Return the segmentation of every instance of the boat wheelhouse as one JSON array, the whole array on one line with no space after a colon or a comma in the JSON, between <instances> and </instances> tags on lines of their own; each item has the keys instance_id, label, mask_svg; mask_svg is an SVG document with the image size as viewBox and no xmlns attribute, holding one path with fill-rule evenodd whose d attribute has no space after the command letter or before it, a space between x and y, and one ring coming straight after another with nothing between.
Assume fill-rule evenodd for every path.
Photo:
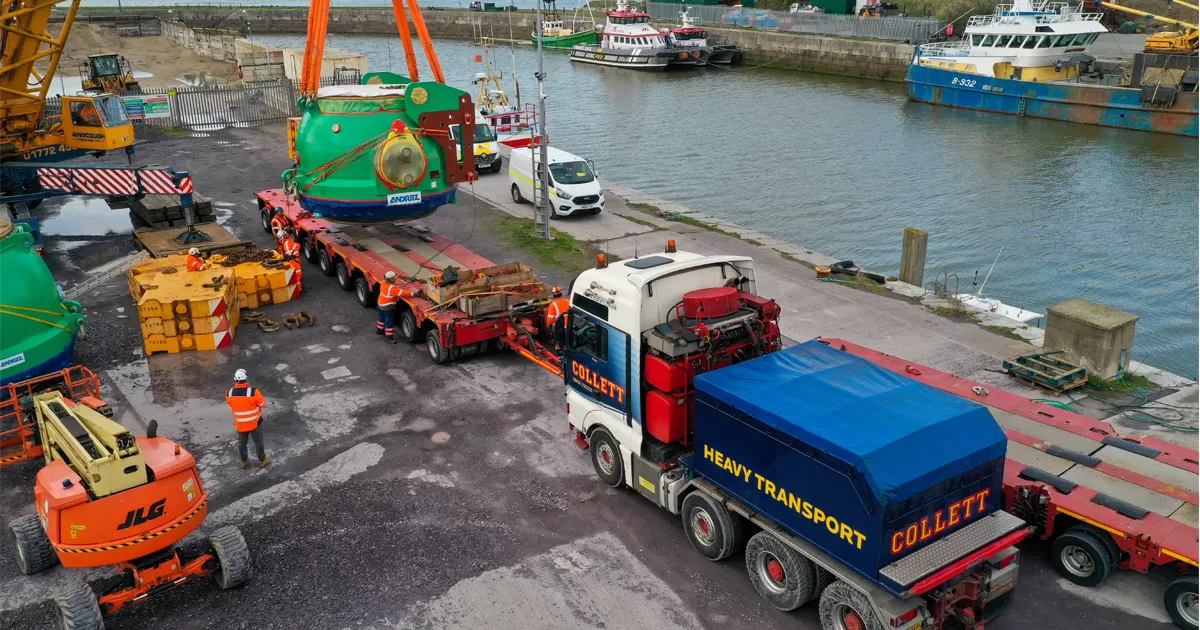
<instances>
[{"instance_id":1,"label":"boat wheelhouse","mask_svg":"<svg viewBox=\"0 0 1200 630\"><path fill-rule=\"evenodd\" d=\"M737 52L736 46L730 45L720 45L714 46L707 43L709 33L707 29L696 27L690 15L690 8L680 13L680 27L668 30L670 43L679 48L688 48L709 49L710 53L706 59L706 63L717 64L728 64L732 63Z\"/></svg>"},{"instance_id":2,"label":"boat wheelhouse","mask_svg":"<svg viewBox=\"0 0 1200 630\"><path fill-rule=\"evenodd\" d=\"M591 64L649 70L664 70L673 57L683 55L689 59L694 58L691 53L696 51L681 51L668 47L666 37L649 24L650 14L631 9L625 0L620 0L615 10L606 13L607 18L598 45L577 45L572 48L571 60Z\"/></svg>"}]
</instances>

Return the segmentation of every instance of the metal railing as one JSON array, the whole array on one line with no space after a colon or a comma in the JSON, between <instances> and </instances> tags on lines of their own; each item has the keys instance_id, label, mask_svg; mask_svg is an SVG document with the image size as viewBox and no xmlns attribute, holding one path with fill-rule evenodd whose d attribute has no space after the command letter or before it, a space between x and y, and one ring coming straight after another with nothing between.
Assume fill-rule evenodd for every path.
<instances>
[{"instance_id":1,"label":"metal railing","mask_svg":"<svg viewBox=\"0 0 1200 630\"><path fill-rule=\"evenodd\" d=\"M301 113L297 104L300 83L284 79L277 80L225 85L207 85L172 88L144 88L137 96L166 96L170 103L170 116L133 120L135 126L159 128L182 128L202 132L214 131L230 127L247 127L282 122L291 117L298 117ZM361 81L357 72L340 72L336 75L322 79L321 86L354 85ZM43 126L49 126L61 117L61 99L53 98L46 101L43 117Z\"/></svg>"},{"instance_id":2,"label":"metal railing","mask_svg":"<svg viewBox=\"0 0 1200 630\"><path fill-rule=\"evenodd\" d=\"M945 25L932 17L909 17L891 16L879 17L818 13L796 13L723 6L698 6L672 3L648 2L648 11L652 19L677 23L681 12L690 8L690 15L697 24L712 26L739 27L766 30L881 40L919 42L925 41L933 34L941 30Z\"/></svg>"}]
</instances>

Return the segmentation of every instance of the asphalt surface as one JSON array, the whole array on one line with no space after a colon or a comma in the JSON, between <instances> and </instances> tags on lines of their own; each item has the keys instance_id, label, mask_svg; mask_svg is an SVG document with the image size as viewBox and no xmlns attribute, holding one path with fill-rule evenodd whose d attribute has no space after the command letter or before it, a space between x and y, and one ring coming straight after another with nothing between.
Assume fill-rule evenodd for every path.
<instances>
[{"instance_id":1,"label":"asphalt surface","mask_svg":"<svg viewBox=\"0 0 1200 630\"><path fill-rule=\"evenodd\" d=\"M81 299L88 311L87 339L79 344L77 360L101 372L104 392L121 422L139 432L154 418L162 434L181 442L195 454L212 506L196 538L220 525L236 524L247 538L256 569L253 581L241 588L223 592L201 579L123 611L107 621L112 629L471 628L820 628L815 604L789 615L774 610L758 597L745 576L742 556L714 565L690 549L676 518L629 492L609 490L594 478L586 455L572 444L565 422L562 381L514 355L495 352L439 368L415 347L385 344L374 333L375 310L366 310L314 266L305 265L306 292L298 303L266 308L272 316L303 309L316 314L316 327L268 334L248 325L239 329L232 349L144 357L135 312L122 275ZM267 247L273 244L258 225L253 193L278 185L278 173L288 166L281 127L219 131L206 138L170 138L139 148L139 161L189 170L199 190L216 201L226 227ZM1017 604L988 628L1166 628L1161 610L1108 603L1068 585L1048 566L1043 544L1024 545ZM28 577L18 575L8 538L0 542L0 628L52 628L53 594L71 582L103 580L109 570L64 570ZM263 470L238 467L232 420L222 398L236 368L244 368L269 401L263 425L272 465ZM534 261L520 251L505 251L491 231L499 212L467 201L445 208L425 224L497 262ZM50 238L46 257L64 286L87 276L133 248L126 237L111 234L65 247ZM32 485L37 465L28 463L0 471L0 500L7 518L32 511ZM1118 576L1129 589L1162 588L1139 576ZM550 272L543 279L563 285L570 279Z\"/></svg>"}]
</instances>

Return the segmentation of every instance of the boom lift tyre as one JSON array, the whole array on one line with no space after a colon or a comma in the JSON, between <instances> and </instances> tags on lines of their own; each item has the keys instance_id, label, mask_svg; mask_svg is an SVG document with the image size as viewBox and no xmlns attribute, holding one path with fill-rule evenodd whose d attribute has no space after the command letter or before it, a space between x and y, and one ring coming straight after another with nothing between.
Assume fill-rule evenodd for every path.
<instances>
[{"instance_id":1,"label":"boom lift tyre","mask_svg":"<svg viewBox=\"0 0 1200 630\"><path fill-rule=\"evenodd\" d=\"M1074 526L1055 539L1052 545L1052 564L1061 575L1076 584L1083 586L1095 586L1101 583L1111 575L1115 567L1109 547L1094 533Z\"/></svg>"},{"instance_id":2,"label":"boom lift tyre","mask_svg":"<svg viewBox=\"0 0 1200 630\"><path fill-rule=\"evenodd\" d=\"M683 527L686 535L693 548L702 555L712 561L724 560L736 553L744 544L744 522L740 516L732 514L708 495L702 492L693 492L685 496L680 514Z\"/></svg>"},{"instance_id":3,"label":"boom lift tyre","mask_svg":"<svg viewBox=\"0 0 1200 630\"><path fill-rule=\"evenodd\" d=\"M91 589L85 584L71 587L66 591L56 596L54 599L60 630L103 630L104 626L103 614L95 596Z\"/></svg>"},{"instance_id":4,"label":"boom lift tyre","mask_svg":"<svg viewBox=\"0 0 1200 630\"><path fill-rule=\"evenodd\" d=\"M815 564L767 531L760 531L751 538L746 547L745 558L747 573L754 588L766 601L779 610L789 612L802 606L814 597L816 581Z\"/></svg>"},{"instance_id":5,"label":"boom lift tyre","mask_svg":"<svg viewBox=\"0 0 1200 630\"><path fill-rule=\"evenodd\" d=\"M10 535L17 558L18 567L23 574L30 575L49 569L58 563L58 558L36 514L28 514L10 521L9 526Z\"/></svg>"}]
</instances>

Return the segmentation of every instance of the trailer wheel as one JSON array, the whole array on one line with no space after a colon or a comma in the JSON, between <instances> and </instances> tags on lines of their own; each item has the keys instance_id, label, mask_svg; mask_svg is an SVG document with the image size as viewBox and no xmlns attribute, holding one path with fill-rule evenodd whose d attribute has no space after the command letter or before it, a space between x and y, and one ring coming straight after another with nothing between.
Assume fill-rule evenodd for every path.
<instances>
[{"instance_id":1,"label":"trailer wheel","mask_svg":"<svg viewBox=\"0 0 1200 630\"><path fill-rule=\"evenodd\" d=\"M816 577L813 563L770 532L762 531L753 536L748 542L745 553L746 567L751 582L760 595L775 608L785 612L795 610L813 598Z\"/></svg>"},{"instance_id":2,"label":"trailer wheel","mask_svg":"<svg viewBox=\"0 0 1200 630\"><path fill-rule=\"evenodd\" d=\"M58 558L36 514L28 514L9 522L9 531L15 551L19 570L26 575L31 575L49 569L58 563Z\"/></svg>"},{"instance_id":3,"label":"trailer wheel","mask_svg":"<svg viewBox=\"0 0 1200 630\"><path fill-rule=\"evenodd\" d=\"M726 559L738 551L744 540L744 524L740 516L731 513L706 493L698 491L688 494L684 499L681 511L681 519L685 533L693 548L705 557L715 562Z\"/></svg>"},{"instance_id":4,"label":"trailer wheel","mask_svg":"<svg viewBox=\"0 0 1200 630\"><path fill-rule=\"evenodd\" d=\"M1186 630L1196 630L1200 622L1200 597L1198 597L1198 577L1196 573L1183 574L1174 580L1166 590L1164 597L1164 602L1168 613L1177 627Z\"/></svg>"},{"instance_id":5,"label":"trailer wheel","mask_svg":"<svg viewBox=\"0 0 1200 630\"><path fill-rule=\"evenodd\" d=\"M90 588L85 584L71 588L54 598L60 630L103 630L105 626L97 598Z\"/></svg>"},{"instance_id":6,"label":"trailer wheel","mask_svg":"<svg viewBox=\"0 0 1200 630\"><path fill-rule=\"evenodd\" d=\"M310 263L318 263L318 255L316 250L312 243L310 238L304 237L301 241L301 253L303 258Z\"/></svg>"},{"instance_id":7,"label":"trailer wheel","mask_svg":"<svg viewBox=\"0 0 1200 630\"><path fill-rule=\"evenodd\" d=\"M373 308L376 304L376 297L373 290L371 289L369 281L363 276L359 276L355 278L355 288L356 296L360 304L365 308Z\"/></svg>"},{"instance_id":8,"label":"trailer wheel","mask_svg":"<svg viewBox=\"0 0 1200 630\"><path fill-rule=\"evenodd\" d=\"M865 595L845 582L837 579L825 589L820 598L819 605L819 613L822 630L883 630L884 626L875 613Z\"/></svg>"},{"instance_id":9,"label":"trailer wheel","mask_svg":"<svg viewBox=\"0 0 1200 630\"><path fill-rule=\"evenodd\" d=\"M435 364L442 365L452 360L452 353L441 345L440 335L437 331L429 331L434 334L426 334L426 344L428 353L431 359Z\"/></svg>"},{"instance_id":10,"label":"trailer wheel","mask_svg":"<svg viewBox=\"0 0 1200 630\"><path fill-rule=\"evenodd\" d=\"M411 344L416 344L424 341L425 333L420 327L412 311L406 309L401 313L400 318L399 325L401 337Z\"/></svg>"},{"instance_id":11,"label":"trailer wheel","mask_svg":"<svg viewBox=\"0 0 1200 630\"><path fill-rule=\"evenodd\" d=\"M226 590L239 586L249 581L253 572L250 554L244 538L239 530L233 526L227 526L219 529L208 536L208 541L219 563L219 568L211 574L218 588Z\"/></svg>"},{"instance_id":12,"label":"trailer wheel","mask_svg":"<svg viewBox=\"0 0 1200 630\"><path fill-rule=\"evenodd\" d=\"M260 222L264 232L272 233L271 225L272 217L272 212L265 207L260 209Z\"/></svg>"},{"instance_id":13,"label":"trailer wheel","mask_svg":"<svg viewBox=\"0 0 1200 630\"><path fill-rule=\"evenodd\" d=\"M624 471L622 458L617 442L607 431L599 430L591 436L590 454L594 469L600 480L610 487L619 488L624 485L623 475Z\"/></svg>"},{"instance_id":14,"label":"trailer wheel","mask_svg":"<svg viewBox=\"0 0 1200 630\"><path fill-rule=\"evenodd\" d=\"M318 266L323 275L328 276L334 276L335 271L334 265L327 249L320 249L318 256Z\"/></svg>"},{"instance_id":15,"label":"trailer wheel","mask_svg":"<svg viewBox=\"0 0 1200 630\"><path fill-rule=\"evenodd\" d=\"M1100 584L1112 573L1114 566L1109 549L1099 538L1089 531L1072 528L1056 538L1052 544L1052 564L1061 575L1074 583L1084 586L1095 586Z\"/></svg>"},{"instance_id":16,"label":"trailer wheel","mask_svg":"<svg viewBox=\"0 0 1200 630\"><path fill-rule=\"evenodd\" d=\"M336 263L335 269L337 280L340 287L346 291L350 291L354 289L354 281L346 264L343 260Z\"/></svg>"}]
</instances>

